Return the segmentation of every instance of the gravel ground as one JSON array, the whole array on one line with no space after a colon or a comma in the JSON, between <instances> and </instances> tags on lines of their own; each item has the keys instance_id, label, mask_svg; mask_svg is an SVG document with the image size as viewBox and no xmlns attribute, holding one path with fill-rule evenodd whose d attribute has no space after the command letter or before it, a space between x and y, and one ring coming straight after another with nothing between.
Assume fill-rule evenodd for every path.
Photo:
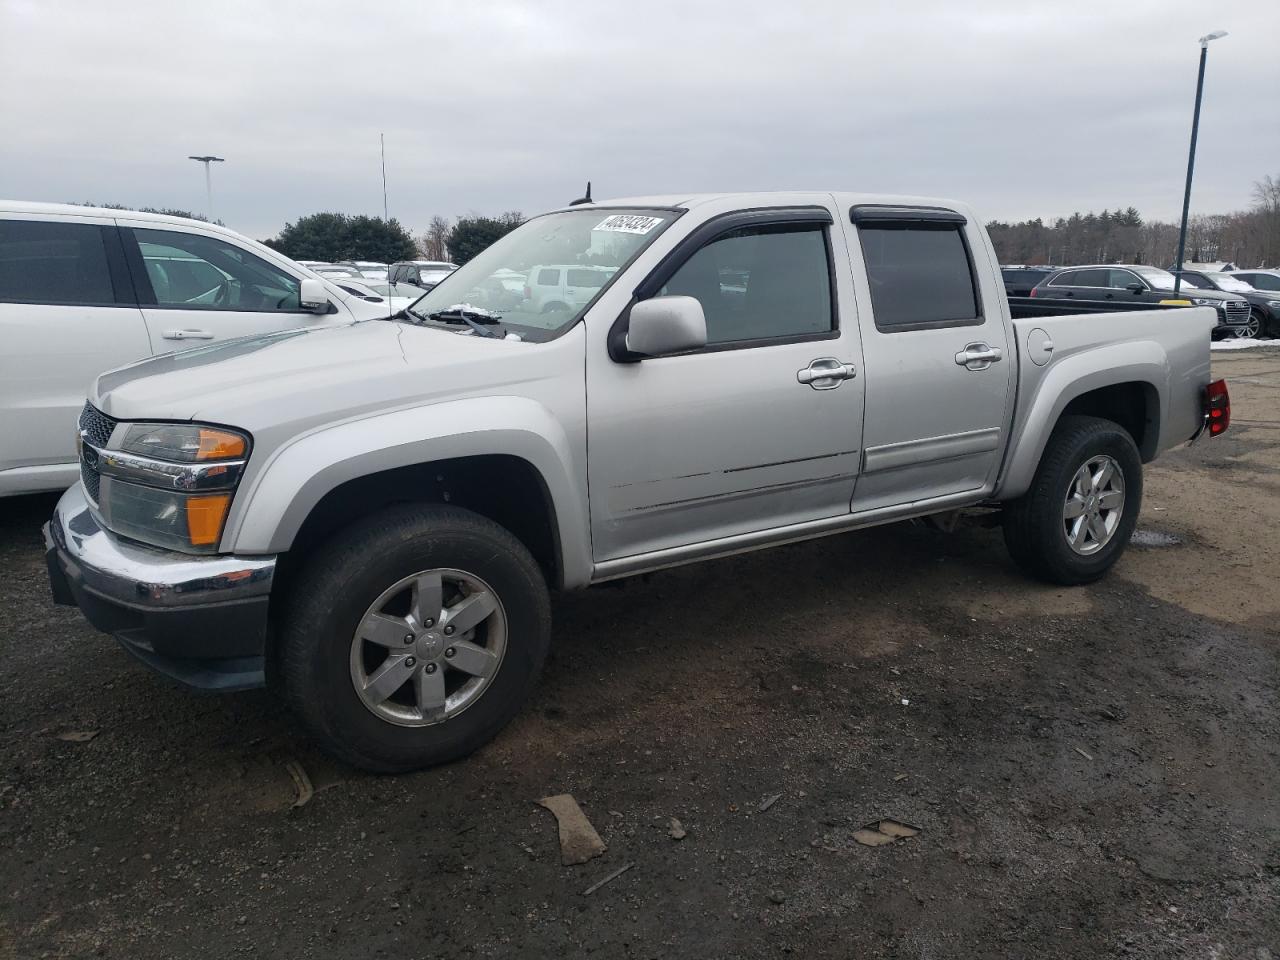
<instances>
[{"instance_id":1,"label":"gravel ground","mask_svg":"<svg viewBox=\"0 0 1280 960\"><path fill-rule=\"evenodd\" d=\"M6 883L0 908L0 957L508 957L601 955L607 957L1244 957L1280 957L1280 714L1277 619L1280 615L1280 349L1215 354L1215 373L1231 380L1236 423L1227 437L1170 454L1149 470L1142 537L1105 582L1060 590L1028 582L1011 567L996 531L971 521L949 536L909 523L672 571L558 600L554 651L534 700L497 741L467 761L415 775L381 779L343 768L317 754L270 695L193 696L152 675L47 595L39 532L53 498L0 500L0 638L7 666L0 681L0 848ZM554 818L531 801L564 791L573 794L609 846L602 858L561 867ZM853 832L885 817L919 827L919 835L874 848L857 844ZM301 807L291 766L310 780L315 795ZM583 890L628 863L635 866L588 896ZM688 835L671 838L673 816Z\"/></svg>"}]
</instances>

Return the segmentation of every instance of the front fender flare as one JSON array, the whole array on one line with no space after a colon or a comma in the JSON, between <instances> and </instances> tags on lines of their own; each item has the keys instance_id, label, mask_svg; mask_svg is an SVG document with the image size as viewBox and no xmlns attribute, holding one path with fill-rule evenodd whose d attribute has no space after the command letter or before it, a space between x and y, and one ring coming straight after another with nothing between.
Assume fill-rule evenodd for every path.
<instances>
[{"instance_id":1,"label":"front fender flare","mask_svg":"<svg viewBox=\"0 0 1280 960\"><path fill-rule=\"evenodd\" d=\"M1035 387L1024 408L1027 412L1017 420L1002 478L995 493L999 500L1015 499L1029 489L1050 435L1067 405L1079 396L1100 388L1126 383L1144 383L1154 388L1158 399L1159 425L1167 421L1170 368L1167 355L1158 343L1148 340L1137 340L1085 350L1054 363ZM1152 449L1163 449L1163 443L1158 440Z\"/></svg>"},{"instance_id":2,"label":"front fender flare","mask_svg":"<svg viewBox=\"0 0 1280 960\"><path fill-rule=\"evenodd\" d=\"M511 455L529 462L543 478L556 512L565 587L586 585L591 573L584 474L564 427L545 406L528 398L501 396L457 400L404 409L350 421L299 436L277 450L238 494L220 549L241 554L281 553L288 550L307 516L326 494L349 480L395 468L469 456Z\"/></svg>"}]
</instances>

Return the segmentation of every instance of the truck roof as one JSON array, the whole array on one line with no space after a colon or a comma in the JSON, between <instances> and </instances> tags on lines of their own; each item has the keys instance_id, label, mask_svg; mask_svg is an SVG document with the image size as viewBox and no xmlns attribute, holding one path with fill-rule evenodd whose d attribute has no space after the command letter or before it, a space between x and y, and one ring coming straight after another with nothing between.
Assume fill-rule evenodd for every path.
<instances>
[{"instance_id":1,"label":"truck roof","mask_svg":"<svg viewBox=\"0 0 1280 960\"><path fill-rule=\"evenodd\" d=\"M604 209L612 207L643 207L689 209L711 204L721 204L746 208L754 206L826 204L833 196L839 204L851 206L866 204L944 207L973 216L969 206L963 202L944 198L909 195L861 193L850 191L764 191L760 192L684 193L613 198L559 209L563 210L579 210L589 206Z\"/></svg>"}]
</instances>

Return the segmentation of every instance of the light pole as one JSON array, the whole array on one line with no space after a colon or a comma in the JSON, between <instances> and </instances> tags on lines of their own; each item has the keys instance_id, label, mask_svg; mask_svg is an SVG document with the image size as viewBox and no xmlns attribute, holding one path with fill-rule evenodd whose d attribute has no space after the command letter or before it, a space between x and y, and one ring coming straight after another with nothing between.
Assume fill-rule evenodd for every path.
<instances>
[{"instance_id":1,"label":"light pole","mask_svg":"<svg viewBox=\"0 0 1280 960\"><path fill-rule=\"evenodd\" d=\"M213 162L224 162L224 158L208 155L210 156L191 156L188 158L204 164L206 184L206 194L207 204L206 211L210 222L214 222L214 216L212 202L211 181L210 164Z\"/></svg>"},{"instance_id":2,"label":"light pole","mask_svg":"<svg viewBox=\"0 0 1280 960\"><path fill-rule=\"evenodd\" d=\"M1195 155L1208 42L1227 36L1227 31L1218 30L1201 37L1199 41L1201 47L1187 172L1175 270L1175 279L1174 294L1179 293L1183 269L1185 245Z\"/></svg>"}]
</instances>

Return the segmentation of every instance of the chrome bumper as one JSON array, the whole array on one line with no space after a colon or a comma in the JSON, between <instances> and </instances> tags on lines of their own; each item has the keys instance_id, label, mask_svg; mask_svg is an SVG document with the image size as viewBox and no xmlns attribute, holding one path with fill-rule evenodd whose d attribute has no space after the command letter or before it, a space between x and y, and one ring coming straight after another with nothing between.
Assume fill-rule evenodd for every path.
<instances>
[{"instance_id":1,"label":"chrome bumper","mask_svg":"<svg viewBox=\"0 0 1280 960\"><path fill-rule=\"evenodd\" d=\"M232 690L263 685L268 604L276 562L275 557L191 556L141 545L117 537L98 523L78 483L64 493L44 531L51 584L57 602L77 605L94 627L115 635L129 651L152 667L187 684L206 689Z\"/></svg>"}]
</instances>

